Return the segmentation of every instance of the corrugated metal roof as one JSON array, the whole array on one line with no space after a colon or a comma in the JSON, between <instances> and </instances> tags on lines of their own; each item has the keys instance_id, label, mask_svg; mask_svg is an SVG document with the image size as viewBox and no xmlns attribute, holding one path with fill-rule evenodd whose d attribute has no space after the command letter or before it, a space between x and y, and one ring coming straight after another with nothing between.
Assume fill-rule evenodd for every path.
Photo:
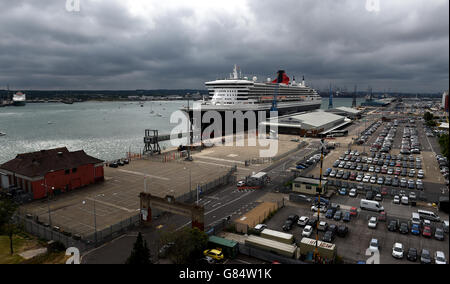
<instances>
[{"instance_id":1,"label":"corrugated metal roof","mask_svg":"<svg viewBox=\"0 0 450 284\"><path fill-rule=\"evenodd\" d=\"M209 242L210 242L221 245L228 247L232 247L236 246L237 242L223 238L215 236L210 236L209 238Z\"/></svg>"},{"instance_id":2,"label":"corrugated metal roof","mask_svg":"<svg viewBox=\"0 0 450 284\"><path fill-rule=\"evenodd\" d=\"M306 124L314 127L318 127L330 123L345 119L345 117L331 113L323 111L318 111L296 115L288 116L279 119L279 123L288 123L290 122L295 123Z\"/></svg>"},{"instance_id":3,"label":"corrugated metal roof","mask_svg":"<svg viewBox=\"0 0 450 284\"><path fill-rule=\"evenodd\" d=\"M351 113L354 114L358 114L362 112L358 110L353 108L342 106L343 107L338 107L335 109L341 110L345 112Z\"/></svg>"}]
</instances>

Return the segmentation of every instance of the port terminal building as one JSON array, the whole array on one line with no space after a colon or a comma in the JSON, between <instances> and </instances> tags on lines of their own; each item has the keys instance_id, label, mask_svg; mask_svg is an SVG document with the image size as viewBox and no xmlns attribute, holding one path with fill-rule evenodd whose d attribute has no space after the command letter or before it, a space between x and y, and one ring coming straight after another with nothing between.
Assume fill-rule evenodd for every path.
<instances>
[{"instance_id":1,"label":"port terminal building","mask_svg":"<svg viewBox=\"0 0 450 284\"><path fill-rule=\"evenodd\" d=\"M38 199L83 187L92 184L99 182L104 181L104 161L88 155L82 150L71 152L66 148L59 148L17 155L16 158L0 165L0 185L3 190L12 190L11 194L29 194L34 199Z\"/></svg>"},{"instance_id":2,"label":"port terminal building","mask_svg":"<svg viewBox=\"0 0 450 284\"><path fill-rule=\"evenodd\" d=\"M339 107L327 110L325 111L327 112L342 116L344 116L353 120L362 118L361 117L363 112L364 111L353 108L347 107L342 106L344 107Z\"/></svg>"},{"instance_id":3,"label":"port terminal building","mask_svg":"<svg viewBox=\"0 0 450 284\"><path fill-rule=\"evenodd\" d=\"M352 120L343 116L324 111L316 111L314 112L309 112L293 114L273 118L261 123L262 125L266 126L268 133L270 129L270 126L277 127L279 134L283 134L298 135L304 137L318 137L322 135L327 135L345 127L352 123Z\"/></svg>"}]
</instances>

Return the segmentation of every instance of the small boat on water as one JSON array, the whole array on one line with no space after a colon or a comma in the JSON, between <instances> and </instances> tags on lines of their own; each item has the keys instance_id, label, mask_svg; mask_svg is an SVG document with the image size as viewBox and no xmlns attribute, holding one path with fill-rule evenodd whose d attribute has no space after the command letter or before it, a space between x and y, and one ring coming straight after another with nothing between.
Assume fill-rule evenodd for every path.
<instances>
[{"instance_id":1,"label":"small boat on water","mask_svg":"<svg viewBox=\"0 0 450 284\"><path fill-rule=\"evenodd\" d=\"M61 102L64 104L73 104L74 103L73 99L63 99Z\"/></svg>"},{"instance_id":2,"label":"small boat on water","mask_svg":"<svg viewBox=\"0 0 450 284\"><path fill-rule=\"evenodd\" d=\"M6 136L6 133L0 132L0 137L5 136Z\"/></svg>"},{"instance_id":3,"label":"small boat on water","mask_svg":"<svg viewBox=\"0 0 450 284\"><path fill-rule=\"evenodd\" d=\"M50 121L48 121L49 126L50 124L54 124L54 122Z\"/></svg>"}]
</instances>

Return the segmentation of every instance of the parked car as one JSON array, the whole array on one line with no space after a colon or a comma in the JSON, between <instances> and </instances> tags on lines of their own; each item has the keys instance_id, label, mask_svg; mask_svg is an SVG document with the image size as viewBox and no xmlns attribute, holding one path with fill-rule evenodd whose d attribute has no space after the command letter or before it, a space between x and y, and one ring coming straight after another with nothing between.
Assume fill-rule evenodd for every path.
<instances>
[{"instance_id":1,"label":"parked car","mask_svg":"<svg viewBox=\"0 0 450 284\"><path fill-rule=\"evenodd\" d=\"M348 233L348 227L344 225L342 225L338 227L337 231L337 235L340 237L346 237L346 236Z\"/></svg>"},{"instance_id":2,"label":"parked car","mask_svg":"<svg viewBox=\"0 0 450 284\"><path fill-rule=\"evenodd\" d=\"M374 239L371 239L369 246L369 250L373 252L381 250L380 249L379 243L378 239L372 238Z\"/></svg>"},{"instance_id":3,"label":"parked car","mask_svg":"<svg viewBox=\"0 0 450 284\"><path fill-rule=\"evenodd\" d=\"M291 230L294 223L293 221L288 219L289 220L286 220L284 225L282 226L282 230L285 231L289 231Z\"/></svg>"},{"instance_id":4,"label":"parked car","mask_svg":"<svg viewBox=\"0 0 450 284\"><path fill-rule=\"evenodd\" d=\"M351 218L351 216L350 212L345 212L342 220L345 222L350 222Z\"/></svg>"},{"instance_id":5,"label":"parked car","mask_svg":"<svg viewBox=\"0 0 450 284\"><path fill-rule=\"evenodd\" d=\"M326 231L328 228L328 223L324 221L320 221L318 228L319 231Z\"/></svg>"},{"instance_id":6,"label":"parked car","mask_svg":"<svg viewBox=\"0 0 450 284\"><path fill-rule=\"evenodd\" d=\"M356 188L352 188L349 193L349 196L352 197L356 197L357 195L357 189Z\"/></svg>"},{"instance_id":7,"label":"parked car","mask_svg":"<svg viewBox=\"0 0 450 284\"><path fill-rule=\"evenodd\" d=\"M399 232L402 234L408 234L409 232L409 228L407 223L403 222L400 225Z\"/></svg>"},{"instance_id":8,"label":"parked car","mask_svg":"<svg viewBox=\"0 0 450 284\"><path fill-rule=\"evenodd\" d=\"M313 231L313 227L309 225L306 225L303 230L302 232L302 236L305 237L309 238L312 235Z\"/></svg>"},{"instance_id":9,"label":"parked car","mask_svg":"<svg viewBox=\"0 0 450 284\"><path fill-rule=\"evenodd\" d=\"M371 228L375 229L377 226L377 219L376 217L372 217L369 219L368 226L370 228Z\"/></svg>"},{"instance_id":10,"label":"parked car","mask_svg":"<svg viewBox=\"0 0 450 284\"><path fill-rule=\"evenodd\" d=\"M410 261L414 262L417 261L418 255L417 249L415 248L409 248L407 255L407 259Z\"/></svg>"},{"instance_id":11,"label":"parked car","mask_svg":"<svg viewBox=\"0 0 450 284\"><path fill-rule=\"evenodd\" d=\"M334 239L334 233L332 231L328 230L329 231L326 231L322 239L325 242L332 243L332 242Z\"/></svg>"},{"instance_id":12,"label":"parked car","mask_svg":"<svg viewBox=\"0 0 450 284\"><path fill-rule=\"evenodd\" d=\"M432 234L431 227L429 226L424 226L422 234L424 237L431 238Z\"/></svg>"},{"instance_id":13,"label":"parked car","mask_svg":"<svg viewBox=\"0 0 450 284\"><path fill-rule=\"evenodd\" d=\"M307 223L307 227L308 225L314 228L316 227L317 223L317 218L315 217L311 217L308 221Z\"/></svg>"},{"instance_id":14,"label":"parked car","mask_svg":"<svg viewBox=\"0 0 450 284\"><path fill-rule=\"evenodd\" d=\"M397 230L399 226L399 221L397 220L391 220L390 222L389 220L388 229L389 231L393 232L397 231Z\"/></svg>"},{"instance_id":15,"label":"parked car","mask_svg":"<svg viewBox=\"0 0 450 284\"><path fill-rule=\"evenodd\" d=\"M297 224L302 227L306 226L309 220L309 217L305 216L303 216L299 218Z\"/></svg>"},{"instance_id":16,"label":"parked car","mask_svg":"<svg viewBox=\"0 0 450 284\"><path fill-rule=\"evenodd\" d=\"M333 219L336 221L340 221L342 218L342 211L339 210L334 214Z\"/></svg>"},{"instance_id":17,"label":"parked car","mask_svg":"<svg viewBox=\"0 0 450 284\"><path fill-rule=\"evenodd\" d=\"M435 231L435 239L442 241L444 240L444 233L443 229L439 228L436 228Z\"/></svg>"},{"instance_id":18,"label":"parked car","mask_svg":"<svg viewBox=\"0 0 450 284\"><path fill-rule=\"evenodd\" d=\"M258 232L262 232L263 230L267 228L267 225L263 224L257 224L254 228L254 230Z\"/></svg>"},{"instance_id":19,"label":"parked car","mask_svg":"<svg viewBox=\"0 0 450 284\"><path fill-rule=\"evenodd\" d=\"M444 252L440 251L436 251L434 255L434 258L435 264L447 264L447 262Z\"/></svg>"},{"instance_id":20,"label":"parked car","mask_svg":"<svg viewBox=\"0 0 450 284\"><path fill-rule=\"evenodd\" d=\"M334 211L332 209L328 209L325 215L326 218L331 219L334 217Z\"/></svg>"},{"instance_id":21,"label":"parked car","mask_svg":"<svg viewBox=\"0 0 450 284\"><path fill-rule=\"evenodd\" d=\"M400 204L400 197L397 195L395 195L393 201L394 204Z\"/></svg>"},{"instance_id":22,"label":"parked car","mask_svg":"<svg viewBox=\"0 0 450 284\"><path fill-rule=\"evenodd\" d=\"M421 256L420 260L422 264L431 264L432 262L431 254L430 254L429 250L425 249L422 249Z\"/></svg>"},{"instance_id":23,"label":"parked car","mask_svg":"<svg viewBox=\"0 0 450 284\"><path fill-rule=\"evenodd\" d=\"M357 214L357 208L356 207L352 207L350 210L350 215L353 216L357 216L358 212Z\"/></svg>"},{"instance_id":24,"label":"parked car","mask_svg":"<svg viewBox=\"0 0 450 284\"><path fill-rule=\"evenodd\" d=\"M400 243L395 243L392 250L392 256L395 258L399 259L403 259L404 253L404 249L402 244Z\"/></svg>"},{"instance_id":25,"label":"parked car","mask_svg":"<svg viewBox=\"0 0 450 284\"><path fill-rule=\"evenodd\" d=\"M219 260L219 261L224 259L224 255L222 251L223 250L217 249L209 249L204 251L204 255L213 258L215 260Z\"/></svg>"},{"instance_id":26,"label":"parked car","mask_svg":"<svg viewBox=\"0 0 450 284\"><path fill-rule=\"evenodd\" d=\"M411 234L416 235L420 235L420 225L416 224L412 224L411 229Z\"/></svg>"}]
</instances>

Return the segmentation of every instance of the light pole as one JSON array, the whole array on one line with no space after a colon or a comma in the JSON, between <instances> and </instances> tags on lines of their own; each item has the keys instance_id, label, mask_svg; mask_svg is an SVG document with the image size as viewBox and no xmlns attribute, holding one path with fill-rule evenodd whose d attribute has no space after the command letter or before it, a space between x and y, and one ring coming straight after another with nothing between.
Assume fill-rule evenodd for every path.
<instances>
[{"instance_id":1,"label":"light pole","mask_svg":"<svg viewBox=\"0 0 450 284\"><path fill-rule=\"evenodd\" d=\"M93 205L94 221L94 225L95 235L94 233L95 239L95 245L97 245L97 233L96 216L96 206L95 197L102 196L104 196L104 194L100 194L96 196L95 195L92 199L93 201ZM84 199L82 202L83 206L84 204L85 206L86 202Z\"/></svg>"},{"instance_id":2,"label":"light pole","mask_svg":"<svg viewBox=\"0 0 450 284\"><path fill-rule=\"evenodd\" d=\"M191 168L187 169L189 170L189 189L190 197L192 200L192 183ZM186 169L188 168L184 167L185 170L188 170Z\"/></svg>"},{"instance_id":3,"label":"light pole","mask_svg":"<svg viewBox=\"0 0 450 284\"><path fill-rule=\"evenodd\" d=\"M47 186L46 179L44 183L45 184L40 184L45 187L46 190L47 202L48 215L49 225L51 228L51 216L49 202L50 202L49 197L48 184ZM55 188L53 187L51 187L51 188L53 192Z\"/></svg>"}]
</instances>

